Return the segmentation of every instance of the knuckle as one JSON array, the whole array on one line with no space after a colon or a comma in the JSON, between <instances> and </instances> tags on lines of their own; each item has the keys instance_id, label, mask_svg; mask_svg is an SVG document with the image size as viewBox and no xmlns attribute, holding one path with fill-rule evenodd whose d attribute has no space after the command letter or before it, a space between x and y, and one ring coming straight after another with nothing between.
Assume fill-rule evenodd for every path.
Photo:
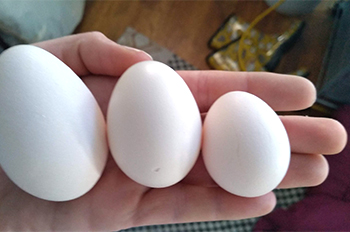
<instances>
[{"instance_id":1,"label":"knuckle","mask_svg":"<svg viewBox=\"0 0 350 232\"><path fill-rule=\"evenodd\" d=\"M89 32L86 32L81 35L86 38L86 39L90 41L94 41L105 40L107 38L102 32L98 31L93 31Z\"/></svg>"}]
</instances>

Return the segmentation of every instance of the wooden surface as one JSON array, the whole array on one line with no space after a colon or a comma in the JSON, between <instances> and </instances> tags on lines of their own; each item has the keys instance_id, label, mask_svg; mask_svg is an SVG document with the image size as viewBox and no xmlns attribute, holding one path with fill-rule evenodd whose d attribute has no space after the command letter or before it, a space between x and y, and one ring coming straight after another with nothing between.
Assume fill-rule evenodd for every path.
<instances>
[{"instance_id":1,"label":"wooden surface","mask_svg":"<svg viewBox=\"0 0 350 232\"><path fill-rule=\"evenodd\" d=\"M87 1L84 18L75 33L90 31L101 31L109 38L115 41L121 36L127 26L131 26L157 43L167 48L200 69L209 69L204 59L211 51L206 45L211 36L230 14L234 13L250 22L260 13L269 7L263 1L164 1ZM283 58L280 64L275 71L282 73L292 72L301 67L307 67L311 72L309 79L315 83L321 67L323 56L327 46L332 20L327 11L322 9L317 9L314 13L300 18L306 20L306 26L302 35L294 46ZM258 24L257 28L267 33L276 33L281 32L289 26L293 18L274 12Z\"/></svg>"}]
</instances>

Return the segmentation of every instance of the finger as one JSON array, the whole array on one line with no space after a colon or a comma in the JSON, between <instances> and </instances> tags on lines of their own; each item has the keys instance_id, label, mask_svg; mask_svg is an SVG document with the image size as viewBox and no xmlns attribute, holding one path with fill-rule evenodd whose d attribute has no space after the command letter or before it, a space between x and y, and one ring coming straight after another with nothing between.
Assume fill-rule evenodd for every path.
<instances>
[{"instance_id":1,"label":"finger","mask_svg":"<svg viewBox=\"0 0 350 232\"><path fill-rule=\"evenodd\" d=\"M323 155L309 154L292 154L290 165L285 177L279 185L278 188L288 188L303 187L307 187L316 186L324 182L328 175L329 169L328 163L326 159L325 159Z\"/></svg>"},{"instance_id":2,"label":"finger","mask_svg":"<svg viewBox=\"0 0 350 232\"><path fill-rule=\"evenodd\" d=\"M292 153L289 167L286 175L283 179L277 188L291 188L300 187L315 186L321 184L326 178L328 174L328 163L323 155L309 154L304 154ZM187 176L183 179L181 183L197 186L210 187L216 187L218 186L215 182L210 176L205 167L202 157L200 156L198 160L193 168Z\"/></svg>"},{"instance_id":3,"label":"finger","mask_svg":"<svg viewBox=\"0 0 350 232\"><path fill-rule=\"evenodd\" d=\"M332 119L324 118L307 117L297 116L280 116L281 120L286 128L290 142L292 151L298 153L326 154L335 154L340 152L345 147L347 140L347 134L345 128L337 121Z\"/></svg>"},{"instance_id":4,"label":"finger","mask_svg":"<svg viewBox=\"0 0 350 232\"><path fill-rule=\"evenodd\" d=\"M287 132L289 139L291 147L292 152L298 153L315 154L337 154L343 150L347 142L347 133L343 125L334 119L313 117L297 116L279 116ZM206 114L202 113L202 119L204 122Z\"/></svg>"},{"instance_id":5,"label":"finger","mask_svg":"<svg viewBox=\"0 0 350 232\"><path fill-rule=\"evenodd\" d=\"M270 105L274 110L279 111L300 110L311 106L314 102L316 98L316 93L315 88L311 82L304 78L296 76L277 74L265 72L238 72L216 71L178 71L179 75L183 78L191 90L196 100L201 112L206 112L215 101L222 95L231 91L245 91L253 94L259 97Z\"/></svg>"},{"instance_id":6,"label":"finger","mask_svg":"<svg viewBox=\"0 0 350 232\"><path fill-rule=\"evenodd\" d=\"M104 116L106 116L109 102L111 95L117 81L117 78L111 76L89 75L82 78L83 81L95 97L101 109Z\"/></svg>"},{"instance_id":7,"label":"finger","mask_svg":"<svg viewBox=\"0 0 350 232\"><path fill-rule=\"evenodd\" d=\"M53 54L69 66L77 75L82 76L90 74L95 74L113 76L119 76L129 67L133 64L145 60L151 60L152 58L146 53L142 51L120 45L110 40L100 32L89 32L80 34L72 35L52 40L37 43L33 45L43 48Z\"/></svg>"},{"instance_id":8,"label":"finger","mask_svg":"<svg viewBox=\"0 0 350 232\"><path fill-rule=\"evenodd\" d=\"M347 140L346 132L343 126L338 122L332 119L322 118L316 118L297 116L281 116L281 119L287 131L290 140L291 148L294 153L304 153L303 156L293 154L291 160L289 171L281 186L284 187L292 187L313 186L322 183L327 175L328 171L328 166L326 160L321 156L305 154L305 153L316 154L333 154L338 153L345 147ZM206 170L201 155L193 168L183 181L184 183L205 186L214 186L216 185ZM308 171L310 175L306 175Z\"/></svg>"},{"instance_id":9,"label":"finger","mask_svg":"<svg viewBox=\"0 0 350 232\"><path fill-rule=\"evenodd\" d=\"M274 194L271 192L263 196L254 198L247 198L239 197L229 193L218 187L210 188L179 184L169 188L159 189L153 189L144 195L140 203L136 214L134 218L134 225L140 225L174 223L181 223L199 221L228 220L235 220L261 216L271 212L275 205L276 201Z\"/></svg>"},{"instance_id":10,"label":"finger","mask_svg":"<svg viewBox=\"0 0 350 232\"><path fill-rule=\"evenodd\" d=\"M205 187L216 187L218 186L215 182L211 177L206 168L204 162L202 155L200 155L197 160L195 164L188 174L186 176L181 182L181 183L191 185L195 185Z\"/></svg>"}]
</instances>

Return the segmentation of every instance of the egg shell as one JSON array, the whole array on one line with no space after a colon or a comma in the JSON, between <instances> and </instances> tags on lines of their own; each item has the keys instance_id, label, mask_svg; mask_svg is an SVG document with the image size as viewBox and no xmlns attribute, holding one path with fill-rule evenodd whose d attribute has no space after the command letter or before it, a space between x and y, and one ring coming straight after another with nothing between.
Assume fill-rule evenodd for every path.
<instances>
[{"instance_id":1,"label":"egg shell","mask_svg":"<svg viewBox=\"0 0 350 232\"><path fill-rule=\"evenodd\" d=\"M53 201L65 201L74 199L81 196L87 192L96 184L102 173L106 163L108 151L105 120L95 98L78 76L67 66L52 54L40 48L29 45L20 45L8 49L1 54L0 59L0 164L7 175L16 185L28 193L43 199Z\"/></svg>"},{"instance_id":2,"label":"egg shell","mask_svg":"<svg viewBox=\"0 0 350 232\"><path fill-rule=\"evenodd\" d=\"M199 110L191 91L183 80L175 71L165 64L155 61L143 61L132 66L121 76L112 94L107 113L107 123L109 143L112 154L117 164L125 174L135 181L145 186L158 188L171 186L184 178L193 166L198 156L201 144L201 134L202 128Z\"/></svg>"},{"instance_id":3,"label":"egg shell","mask_svg":"<svg viewBox=\"0 0 350 232\"><path fill-rule=\"evenodd\" d=\"M276 113L263 101L259 98L246 92L237 91L228 93L220 97L212 106L208 112L205 119L203 133L203 145L202 152L205 165L210 175L216 183L224 189L233 194L245 197L255 197L263 195L276 188L286 174L290 160L290 147L287 133L281 121Z\"/></svg>"}]
</instances>

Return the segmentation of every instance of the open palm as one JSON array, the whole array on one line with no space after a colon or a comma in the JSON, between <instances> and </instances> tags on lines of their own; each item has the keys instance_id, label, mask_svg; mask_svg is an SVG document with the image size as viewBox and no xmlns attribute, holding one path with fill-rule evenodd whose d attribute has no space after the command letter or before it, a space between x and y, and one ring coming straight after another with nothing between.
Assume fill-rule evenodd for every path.
<instances>
[{"instance_id":1,"label":"open palm","mask_svg":"<svg viewBox=\"0 0 350 232\"><path fill-rule=\"evenodd\" d=\"M206 171L201 156L194 167L184 180L173 186L161 189L148 188L138 184L130 179L119 169L110 154L106 168L101 178L94 188L82 197L68 202L50 202L36 198L24 192L11 182L0 167L0 230L118 230L130 227L143 225L215 220L232 220L260 216L268 213L275 207L275 195L271 192L258 198L244 198L233 195L221 189L215 184ZM268 103L274 110L281 111L299 110L311 106L315 99L315 89L309 81L299 77L266 73L249 73L209 71L180 71L179 73L189 86L204 117L211 104L224 93L236 90L247 91L258 96ZM94 32L65 37L36 44L54 54L74 70L82 79L95 96L105 115L110 95L118 78L128 67L137 62L150 59L147 54L118 45L99 33ZM344 128L337 122L331 119L294 116L283 116L281 119L287 130L292 150L292 156L289 169L279 188L286 188L317 185L323 182L328 173L328 165L326 160L321 154L332 154L340 152L346 143L346 134Z\"/></svg>"}]
</instances>

